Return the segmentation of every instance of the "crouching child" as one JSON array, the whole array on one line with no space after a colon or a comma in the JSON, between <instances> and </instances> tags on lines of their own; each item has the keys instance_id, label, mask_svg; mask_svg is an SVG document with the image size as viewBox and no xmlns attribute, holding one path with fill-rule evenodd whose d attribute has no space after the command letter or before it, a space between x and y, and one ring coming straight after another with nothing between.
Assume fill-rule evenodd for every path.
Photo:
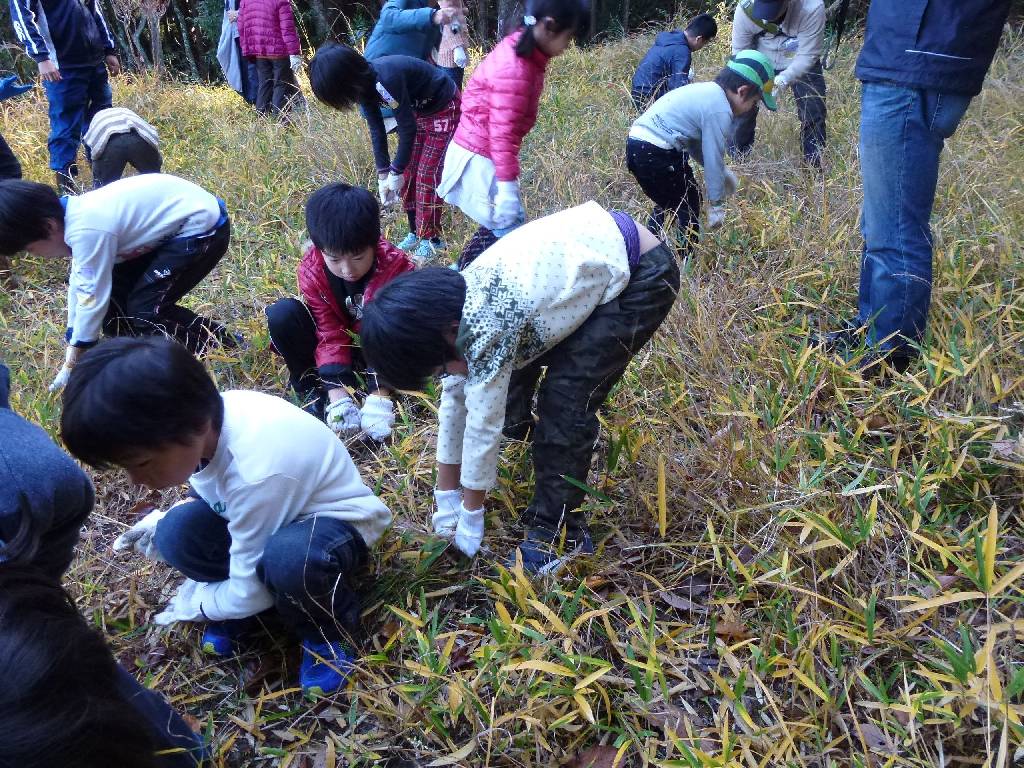
<instances>
[{"instance_id":1,"label":"crouching child","mask_svg":"<svg viewBox=\"0 0 1024 768\"><path fill-rule=\"evenodd\" d=\"M306 225L310 240L296 272L302 299L282 298L266 309L269 333L274 348L286 360L292 388L313 414L322 419L339 435L353 435L361 431L378 442L389 438L394 422L394 410L390 392L365 365L357 339L364 306L382 286L399 275L416 267L403 252L381 236L379 205L368 190L337 182L317 190L306 203ZM367 393L361 409L357 406L350 393L356 389Z\"/></svg>"},{"instance_id":2,"label":"crouching child","mask_svg":"<svg viewBox=\"0 0 1024 768\"><path fill-rule=\"evenodd\" d=\"M155 128L132 110L121 107L111 107L95 113L83 138L83 142L91 156L92 174L95 189L122 178L126 165L130 165L139 173L160 173L162 166L162 156L159 149L159 139Z\"/></svg>"},{"instance_id":3,"label":"crouching child","mask_svg":"<svg viewBox=\"0 0 1024 768\"><path fill-rule=\"evenodd\" d=\"M383 379L400 389L420 389L428 376L444 373L437 445L438 470L433 525L438 534L454 534L456 547L473 557L483 539L485 494L494 486L501 434L519 438L533 430L534 497L521 517L527 532L518 552L526 571L540 574L556 572L573 554L594 552L586 519L579 510L585 494L576 482L586 482L598 429L597 411L630 362L666 318L678 291L679 273L673 253L649 231L626 215L591 202L526 224L503 237L462 273L432 267L400 276L382 288L365 310L361 336L365 357ZM539 418L534 422L530 406L543 367L547 369L537 395Z\"/></svg>"},{"instance_id":4,"label":"crouching child","mask_svg":"<svg viewBox=\"0 0 1024 768\"><path fill-rule=\"evenodd\" d=\"M73 371L65 392L61 426L63 440L74 456L95 467L118 465L127 471L132 481L157 490L190 483L189 497L167 510L151 512L114 543L165 561L187 577L156 623L204 621L203 650L216 655L231 655L253 625L251 618L272 607L301 644L300 684L308 695L329 695L343 687L353 662L350 640L359 628L359 580L371 548L392 520L388 507L366 487L344 446L322 422L281 398L250 391L219 392L201 364L183 347L166 339L124 339L110 340L87 352Z\"/></svg>"}]
</instances>

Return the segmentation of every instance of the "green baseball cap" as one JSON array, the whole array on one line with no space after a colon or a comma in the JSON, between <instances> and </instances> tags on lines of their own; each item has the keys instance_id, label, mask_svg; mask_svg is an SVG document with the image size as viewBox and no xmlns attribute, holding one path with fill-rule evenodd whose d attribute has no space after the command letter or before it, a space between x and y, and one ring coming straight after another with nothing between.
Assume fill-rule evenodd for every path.
<instances>
[{"instance_id":1,"label":"green baseball cap","mask_svg":"<svg viewBox=\"0 0 1024 768\"><path fill-rule=\"evenodd\" d=\"M743 50L731 56L725 67L730 69L761 89L763 103L768 109L773 111L777 110L777 102L773 94L775 71L769 59L761 52L754 50Z\"/></svg>"}]
</instances>

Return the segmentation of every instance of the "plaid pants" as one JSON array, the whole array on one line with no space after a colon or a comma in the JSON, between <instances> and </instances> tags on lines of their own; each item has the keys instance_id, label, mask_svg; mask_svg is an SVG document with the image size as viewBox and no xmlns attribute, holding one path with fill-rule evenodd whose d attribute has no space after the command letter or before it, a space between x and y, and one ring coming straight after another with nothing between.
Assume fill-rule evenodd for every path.
<instances>
[{"instance_id":1,"label":"plaid pants","mask_svg":"<svg viewBox=\"0 0 1024 768\"><path fill-rule=\"evenodd\" d=\"M437 112L417 117L417 131L410 161L407 167L402 195L404 208L408 212L414 213L418 237L426 239L439 238L443 201L436 195L436 187L440 183L446 150L458 124L461 112L461 95L457 91L455 96L445 108Z\"/></svg>"}]
</instances>

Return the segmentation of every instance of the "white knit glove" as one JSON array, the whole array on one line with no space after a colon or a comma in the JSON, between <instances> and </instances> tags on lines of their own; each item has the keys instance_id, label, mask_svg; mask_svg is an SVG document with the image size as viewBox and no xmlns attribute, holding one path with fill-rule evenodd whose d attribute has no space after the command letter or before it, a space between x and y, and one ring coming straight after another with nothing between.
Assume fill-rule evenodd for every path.
<instances>
[{"instance_id":1,"label":"white knit glove","mask_svg":"<svg viewBox=\"0 0 1024 768\"><path fill-rule=\"evenodd\" d=\"M72 369L76 363L81 353L80 347L68 346L66 350L64 363L49 387L49 392L56 392L64 388L68 382Z\"/></svg>"},{"instance_id":2,"label":"white knit glove","mask_svg":"<svg viewBox=\"0 0 1024 768\"><path fill-rule=\"evenodd\" d=\"M467 510L464 504L460 504L459 516L454 539L455 546L468 557L473 558L478 551L482 542L484 533L484 507L474 510Z\"/></svg>"},{"instance_id":3,"label":"white knit glove","mask_svg":"<svg viewBox=\"0 0 1024 768\"><path fill-rule=\"evenodd\" d=\"M290 55L290 65L292 70L296 73L300 72L303 66L303 60L301 55Z\"/></svg>"},{"instance_id":4,"label":"white knit glove","mask_svg":"<svg viewBox=\"0 0 1024 768\"><path fill-rule=\"evenodd\" d=\"M344 395L339 399L329 403L325 411L325 420L327 424L338 435L353 434L359 431L361 427L361 415L359 409L350 396Z\"/></svg>"},{"instance_id":5,"label":"white knit glove","mask_svg":"<svg viewBox=\"0 0 1024 768\"><path fill-rule=\"evenodd\" d=\"M155 531L160 520L167 515L167 510L154 509L142 518L130 528L113 541L113 550L120 551L130 548L150 559L158 561L164 561L156 547L154 540Z\"/></svg>"},{"instance_id":6,"label":"white knit glove","mask_svg":"<svg viewBox=\"0 0 1024 768\"><path fill-rule=\"evenodd\" d=\"M462 492L458 489L444 491L434 488L434 495L436 508L431 519L433 529L436 534L447 538L454 536L462 505Z\"/></svg>"},{"instance_id":7,"label":"white knit glove","mask_svg":"<svg viewBox=\"0 0 1024 768\"><path fill-rule=\"evenodd\" d=\"M519 194L519 186L518 181L497 181L497 189L494 200L494 210L493 219L494 229L503 229L514 225L523 212Z\"/></svg>"},{"instance_id":8,"label":"white knit glove","mask_svg":"<svg viewBox=\"0 0 1024 768\"><path fill-rule=\"evenodd\" d=\"M205 618L202 611L199 591L202 585L190 579L186 579L179 588L167 607L153 618L154 623L161 626L165 626L175 622L188 621L197 621Z\"/></svg>"},{"instance_id":9,"label":"white knit glove","mask_svg":"<svg viewBox=\"0 0 1024 768\"><path fill-rule=\"evenodd\" d=\"M727 168L724 169L723 181L725 196L732 196L737 190L739 186L739 180L733 171Z\"/></svg>"},{"instance_id":10,"label":"white knit glove","mask_svg":"<svg viewBox=\"0 0 1024 768\"><path fill-rule=\"evenodd\" d=\"M365 399L360 416L360 427L367 435L377 441L383 441L390 437L395 420L394 409L391 398L372 394Z\"/></svg>"},{"instance_id":11,"label":"white knit glove","mask_svg":"<svg viewBox=\"0 0 1024 768\"><path fill-rule=\"evenodd\" d=\"M687 73L688 77L688 82L691 83L695 82L695 70L691 67Z\"/></svg>"},{"instance_id":12,"label":"white knit glove","mask_svg":"<svg viewBox=\"0 0 1024 768\"><path fill-rule=\"evenodd\" d=\"M383 207L389 207L395 205L399 202L399 195L401 188L401 175L397 175L392 172L384 176L378 176L378 189L380 202Z\"/></svg>"},{"instance_id":13,"label":"white knit glove","mask_svg":"<svg viewBox=\"0 0 1024 768\"><path fill-rule=\"evenodd\" d=\"M789 80L785 73L782 73L775 76L773 88L773 93L777 93L789 86Z\"/></svg>"},{"instance_id":14,"label":"white knit glove","mask_svg":"<svg viewBox=\"0 0 1024 768\"><path fill-rule=\"evenodd\" d=\"M708 228L711 230L719 228L725 222L725 208L721 205L713 205L709 207L708 216Z\"/></svg>"},{"instance_id":15,"label":"white knit glove","mask_svg":"<svg viewBox=\"0 0 1024 768\"><path fill-rule=\"evenodd\" d=\"M457 67L461 68L465 68L468 63L468 56L464 46L457 46L453 52L454 61Z\"/></svg>"}]
</instances>

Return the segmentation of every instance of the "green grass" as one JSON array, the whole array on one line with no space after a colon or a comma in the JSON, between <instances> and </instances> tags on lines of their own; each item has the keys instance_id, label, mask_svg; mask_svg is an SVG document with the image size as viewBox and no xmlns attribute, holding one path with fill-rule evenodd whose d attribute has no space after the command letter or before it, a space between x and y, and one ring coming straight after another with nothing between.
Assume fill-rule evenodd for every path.
<instances>
[{"instance_id":1,"label":"green grass","mask_svg":"<svg viewBox=\"0 0 1024 768\"><path fill-rule=\"evenodd\" d=\"M743 182L725 227L702 241L670 319L615 390L588 485L602 494L587 501L601 553L560 582L532 585L483 558L472 564L453 558L429 533L434 422L423 400L404 400L405 425L390 450L355 453L363 472L395 512L397 522L378 549L365 621L371 637L351 691L310 707L296 691L296 660L290 649L270 648L224 663L200 655L196 628L159 629L149 623L178 581L167 569L109 549L143 492L117 473L96 476L99 501L67 580L83 612L106 633L119 658L207 728L223 765L494 765L573 765L756 766L1004 765L1024 743L1021 480L1024 467L1024 301L1021 95L1024 42L1019 31L1006 39L986 85L944 153L935 210L935 282L927 356L887 385L866 382L839 360L806 346L808 331L853 315L859 257L858 93L851 47L828 74L830 150L823 181L800 170L796 119L786 96L780 114L761 118L755 158L735 167ZM304 200L317 185L339 178L367 184L374 173L366 131L358 116L313 111L291 131L260 121L227 89L145 80L119 80L115 98L156 123L168 170L193 179L227 200L235 224L231 252L191 300L253 340L242 356L208 358L219 385L284 393L284 370L268 351L262 309L281 295L294 294ZM648 207L623 165L630 74L649 36L568 54L553 62L539 122L523 149L523 188L531 218L592 198L640 214ZM15 409L54 431L60 403L45 391L62 358L65 265L15 259L23 287L0 297L3 358L12 366ZM486 544L497 560L513 549L531 485L529 455L515 444L506 449L490 505ZM24 161L28 177L47 180L45 102L40 92L4 105L3 133ZM726 28L714 47L698 55L699 79L709 79L725 54ZM469 222L454 212L448 232L456 245L470 236ZM403 221L387 222L392 239L404 235Z\"/></svg>"}]
</instances>

